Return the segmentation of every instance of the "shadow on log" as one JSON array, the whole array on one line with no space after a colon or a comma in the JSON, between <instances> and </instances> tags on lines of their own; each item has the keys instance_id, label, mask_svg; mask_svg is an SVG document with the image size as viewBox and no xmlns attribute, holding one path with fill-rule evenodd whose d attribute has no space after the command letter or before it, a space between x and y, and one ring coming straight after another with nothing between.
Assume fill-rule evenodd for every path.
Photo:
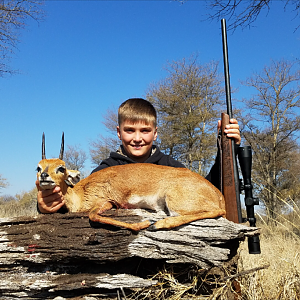
<instances>
[{"instance_id":1,"label":"shadow on log","mask_svg":"<svg viewBox=\"0 0 300 300\"><path fill-rule=\"evenodd\" d=\"M256 228L230 222L223 218L199 220L172 230L155 232L146 230L136 233L123 229L97 224L90 224L87 214L64 214L41 215L31 218L22 217L10 219L0 219L0 299L53 299L58 296L70 298L86 295L97 295L97 299L107 299L117 297L119 291L129 290L133 291L147 287L156 285L158 281L150 278L167 265L182 266L195 266L199 269L210 269L221 266L229 261L236 255L239 244L244 238L258 233ZM134 210L117 210L110 212L110 216L123 221L133 222L149 219L156 220L163 217L143 210Z\"/></svg>"}]
</instances>

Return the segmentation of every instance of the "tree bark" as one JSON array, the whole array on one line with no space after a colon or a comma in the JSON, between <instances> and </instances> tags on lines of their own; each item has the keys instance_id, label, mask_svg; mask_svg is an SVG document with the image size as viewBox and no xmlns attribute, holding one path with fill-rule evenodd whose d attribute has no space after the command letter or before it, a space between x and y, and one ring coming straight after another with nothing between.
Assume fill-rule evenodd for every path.
<instances>
[{"instance_id":1,"label":"tree bark","mask_svg":"<svg viewBox=\"0 0 300 300\"><path fill-rule=\"evenodd\" d=\"M240 242L247 236L258 234L257 229L230 222L222 218L200 220L170 231L149 231L145 230L138 233L134 233L128 230L96 224L91 224L85 214L71 213L73 214L60 214L42 215L32 218L23 217L8 219L0 219L0 299L52 299L56 296L65 296L69 299L73 296L92 294L102 295L104 299L111 297L118 289L126 289L133 290L154 285L158 282L147 278L155 274L167 264L191 264L206 269L221 266L235 256ZM116 210L110 213L114 218L129 222L134 222L146 219L156 220L162 217L158 215L141 210Z\"/></svg>"}]
</instances>

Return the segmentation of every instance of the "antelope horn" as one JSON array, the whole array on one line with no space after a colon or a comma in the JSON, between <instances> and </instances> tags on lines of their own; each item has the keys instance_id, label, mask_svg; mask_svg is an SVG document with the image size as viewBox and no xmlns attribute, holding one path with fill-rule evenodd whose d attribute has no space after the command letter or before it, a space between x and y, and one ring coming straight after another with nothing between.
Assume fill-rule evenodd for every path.
<instances>
[{"instance_id":1,"label":"antelope horn","mask_svg":"<svg viewBox=\"0 0 300 300\"><path fill-rule=\"evenodd\" d=\"M42 139L42 159L46 159L45 152L45 135L43 132Z\"/></svg>"},{"instance_id":2,"label":"antelope horn","mask_svg":"<svg viewBox=\"0 0 300 300\"><path fill-rule=\"evenodd\" d=\"M63 160L64 148L64 131L62 134L62 139L60 152L59 159Z\"/></svg>"}]
</instances>

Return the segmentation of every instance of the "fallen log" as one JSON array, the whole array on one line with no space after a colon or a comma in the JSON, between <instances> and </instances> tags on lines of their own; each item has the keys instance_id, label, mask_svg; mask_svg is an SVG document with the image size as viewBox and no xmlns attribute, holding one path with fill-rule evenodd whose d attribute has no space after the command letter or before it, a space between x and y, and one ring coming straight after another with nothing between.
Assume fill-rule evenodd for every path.
<instances>
[{"instance_id":1,"label":"fallen log","mask_svg":"<svg viewBox=\"0 0 300 300\"><path fill-rule=\"evenodd\" d=\"M206 269L220 266L229 261L236 255L239 244L247 236L251 236L258 233L256 228L234 223L223 218L199 220L172 230L164 231L143 231L135 233L125 229L90 223L85 213L41 215L34 217L25 217L0 219L0 299L52 299L56 296L68 297L91 294L97 294L99 299L105 299L116 295L116 291L125 289L134 290L155 285L158 281L149 279L166 264L174 264L195 265L199 268ZM130 222L136 222L146 219L157 220L163 216L136 209L134 210L113 210L109 215L117 219Z\"/></svg>"}]
</instances>

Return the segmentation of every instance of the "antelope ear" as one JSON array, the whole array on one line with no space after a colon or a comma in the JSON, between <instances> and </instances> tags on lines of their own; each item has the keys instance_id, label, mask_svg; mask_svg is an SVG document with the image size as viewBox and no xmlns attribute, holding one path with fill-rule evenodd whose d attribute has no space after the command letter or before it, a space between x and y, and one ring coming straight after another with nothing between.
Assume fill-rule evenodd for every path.
<instances>
[{"instance_id":1,"label":"antelope ear","mask_svg":"<svg viewBox=\"0 0 300 300\"><path fill-rule=\"evenodd\" d=\"M74 170L67 170L68 177L67 178L65 181L69 186L73 186L80 181L80 171Z\"/></svg>"}]
</instances>

